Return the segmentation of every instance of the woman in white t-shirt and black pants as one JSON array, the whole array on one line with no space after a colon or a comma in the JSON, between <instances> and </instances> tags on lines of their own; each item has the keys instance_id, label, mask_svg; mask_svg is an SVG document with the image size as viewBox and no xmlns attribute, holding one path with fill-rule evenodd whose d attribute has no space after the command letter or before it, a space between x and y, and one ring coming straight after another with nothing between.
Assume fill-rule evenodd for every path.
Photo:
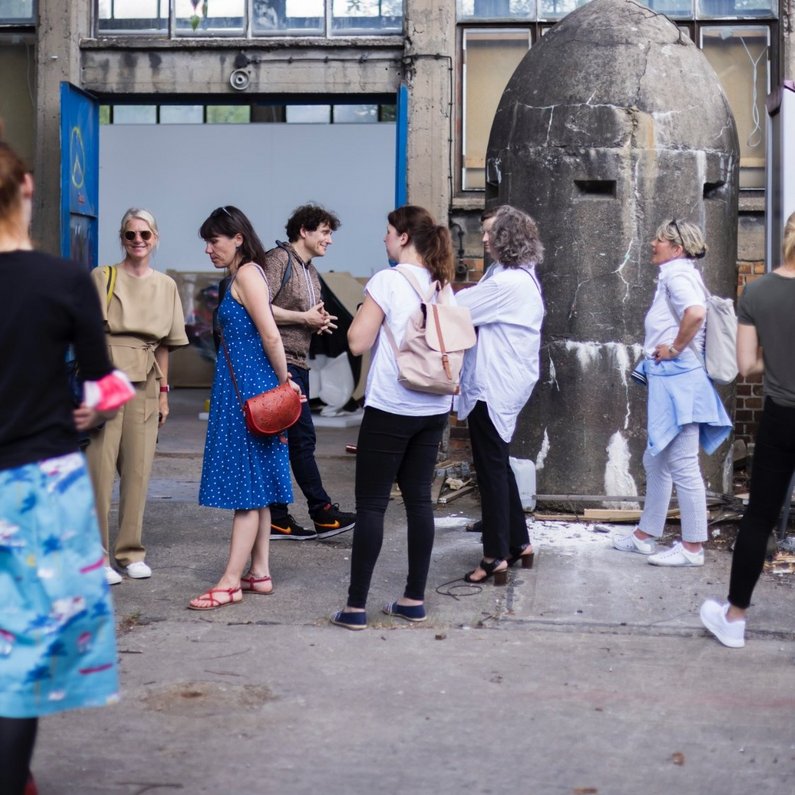
<instances>
[{"instance_id":1,"label":"woman in white t-shirt and black pants","mask_svg":"<svg viewBox=\"0 0 795 795\"><path fill-rule=\"evenodd\" d=\"M424 595L434 538L434 524L431 486L439 446L451 407L450 395L436 395L409 390L398 383L398 369L393 350L385 334L387 323L399 347L409 318L419 307L420 299L408 280L398 272L386 269L375 274L365 287L365 299L348 332L349 349L356 356L373 349L366 387L365 409L358 439L355 483L356 516L351 563L351 577L346 608L331 616L332 623L354 630L367 628L366 605L372 574L382 545L384 518L393 482L397 479L406 509L408 538L408 574L403 596L383 607L385 613L413 622L425 621ZM447 285L453 274L453 252L448 228L438 225L426 209L406 205L390 213L384 242L389 259L409 269L424 290L429 290L432 280Z\"/></svg>"}]
</instances>

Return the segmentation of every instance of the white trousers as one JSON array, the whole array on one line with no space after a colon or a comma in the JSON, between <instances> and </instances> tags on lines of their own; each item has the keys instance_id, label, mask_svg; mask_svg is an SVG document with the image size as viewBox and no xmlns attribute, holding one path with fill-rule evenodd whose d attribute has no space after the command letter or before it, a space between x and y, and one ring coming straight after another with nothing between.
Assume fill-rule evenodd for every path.
<instances>
[{"instance_id":1,"label":"white trousers","mask_svg":"<svg viewBox=\"0 0 795 795\"><path fill-rule=\"evenodd\" d=\"M697 423L687 424L665 449L653 456L646 450L643 460L647 480L645 506L638 525L640 530L659 539L663 532L672 491L675 484L681 517L682 540L698 544L707 540L706 492L699 464L699 427Z\"/></svg>"}]
</instances>

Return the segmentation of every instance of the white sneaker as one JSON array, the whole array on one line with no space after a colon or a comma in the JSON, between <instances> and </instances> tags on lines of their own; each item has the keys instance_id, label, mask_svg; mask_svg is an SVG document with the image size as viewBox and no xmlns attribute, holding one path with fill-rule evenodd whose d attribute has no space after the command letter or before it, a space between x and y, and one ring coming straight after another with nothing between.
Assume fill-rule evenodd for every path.
<instances>
[{"instance_id":1,"label":"white sneaker","mask_svg":"<svg viewBox=\"0 0 795 795\"><path fill-rule=\"evenodd\" d=\"M152 574L151 568L143 561L137 561L130 564L126 567L126 573L131 578L138 579L149 578Z\"/></svg>"},{"instance_id":2,"label":"white sneaker","mask_svg":"<svg viewBox=\"0 0 795 795\"><path fill-rule=\"evenodd\" d=\"M121 583L123 579L121 574L109 565L104 566L104 571L107 584L112 586Z\"/></svg>"},{"instance_id":3,"label":"white sneaker","mask_svg":"<svg viewBox=\"0 0 795 795\"><path fill-rule=\"evenodd\" d=\"M613 536L612 543L614 548L621 551L638 553L644 555L650 555L655 552L656 546L656 542L654 538L650 538L641 540L637 537L634 532L624 536Z\"/></svg>"},{"instance_id":4,"label":"white sneaker","mask_svg":"<svg viewBox=\"0 0 795 795\"><path fill-rule=\"evenodd\" d=\"M666 549L656 553L648 558L648 563L657 566L679 567L704 566L704 553L703 548L698 552L690 552L683 546L681 542L677 542L670 549Z\"/></svg>"},{"instance_id":5,"label":"white sneaker","mask_svg":"<svg viewBox=\"0 0 795 795\"><path fill-rule=\"evenodd\" d=\"M730 606L728 602L722 604L715 600L709 599L704 602L700 609L700 618L705 628L709 631L725 646L732 648L741 648L745 646L744 633L746 620L728 621L726 616Z\"/></svg>"}]
</instances>

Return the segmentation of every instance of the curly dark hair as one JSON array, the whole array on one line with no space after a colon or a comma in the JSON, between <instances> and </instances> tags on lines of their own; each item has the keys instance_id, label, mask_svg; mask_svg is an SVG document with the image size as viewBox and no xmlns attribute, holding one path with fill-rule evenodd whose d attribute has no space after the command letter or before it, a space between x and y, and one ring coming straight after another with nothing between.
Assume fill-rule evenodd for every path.
<instances>
[{"instance_id":1,"label":"curly dark hair","mask_svg":"<svg viewBox=\"0 0 795 795\"><path fill-rule=\"evenodd\" d=\"M315 231L324 223L328 224L332 232L340 228L341 223L336 214L316 204L305 204L295 209L287 222L285 226L288 241L292 243L299 239L301 230Z\"/></svg>"},{"instance_id":2,"label":"curly dark hair","mask_svg":"<svg viewBox=\"0 0 795 795\"><path fill-rule=\"evenodd\" d=\"M491 247L499 263L508 267L516 267L531 263L540 264L544 257L544 248L539 238L538 226L533 218L525 212L509 205L504 205L498 209L494 216L494 221L490 234Z\"/></svg>"}]
</instances>

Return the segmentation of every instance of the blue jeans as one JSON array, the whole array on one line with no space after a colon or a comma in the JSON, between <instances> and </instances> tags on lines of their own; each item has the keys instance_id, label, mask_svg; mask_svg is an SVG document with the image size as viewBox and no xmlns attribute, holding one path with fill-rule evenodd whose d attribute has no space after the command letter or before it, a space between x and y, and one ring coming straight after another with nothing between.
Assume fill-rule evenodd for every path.
<instances>
[{"instance_id":1,"label":"blue jeans","mask_svg":"<svg viewBox=\"0 0 795 795\"><path fill-rule=\"evenodd\" d=\"M404 597L423 601L434 538L434 523L431 487L439 446L448 417L447 413L430 416L401 416L367 406L358 436L355 483L356 503L356 524L354 530L351 561L351 578L347 603L348 607L365 608L374 567L382 547L385 515L393 482L397 479L406 510L408 542L408 573Z\"/></svg>"},{"instance_id":2,"label":"blue jeans","mask_svg":"<svg viewBox=\"0 0 795 795\"><path fill-rule=\"evenodd\" d=\"M309 514L312 516L332 501L324 488L315 458L316 436L309 403L302 403L301 415L298 420L288 431L289 458L294 477L307 500ZM299 385L303 394L309 397L309 370L290 364L288 369L293 381ZM283 503L271 504L271 521L277 522L287 517L287 505Z\"/></svg>"}]
</instances>

